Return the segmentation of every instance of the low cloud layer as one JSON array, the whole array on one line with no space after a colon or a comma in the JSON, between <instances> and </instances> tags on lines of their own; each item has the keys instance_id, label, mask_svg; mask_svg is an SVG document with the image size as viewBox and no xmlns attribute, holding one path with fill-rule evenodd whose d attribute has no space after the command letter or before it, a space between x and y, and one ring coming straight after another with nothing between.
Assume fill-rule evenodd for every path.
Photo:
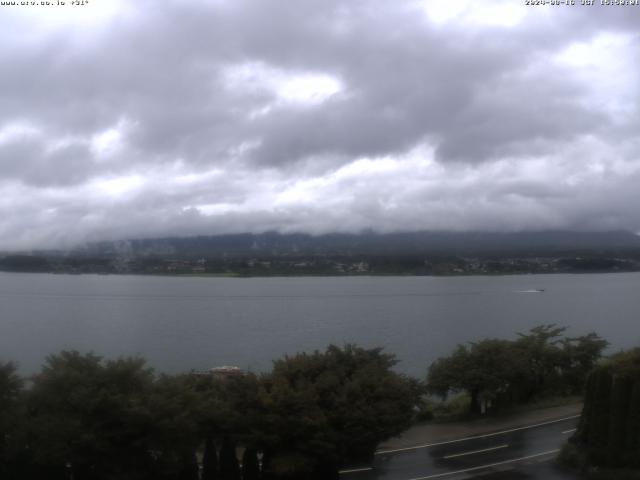
<instances>
[{"instance_id":1,"label":"low cloud layer","mask_svg":"<svg viewBox=\"0 0 640 480\"><path fill-rule=\"evenodd\" d=\"M0 238L0 248L15 249L70 246L84 241L133 237L266 231L295 232L437 230L627 229L640 232L640 112L640 6L527 6L517 0L491 2L491 6L469 1L304 0L295 2L234 0L151 1L93 0L89 6L0 6Z\"/></svg>"}]
</instances>

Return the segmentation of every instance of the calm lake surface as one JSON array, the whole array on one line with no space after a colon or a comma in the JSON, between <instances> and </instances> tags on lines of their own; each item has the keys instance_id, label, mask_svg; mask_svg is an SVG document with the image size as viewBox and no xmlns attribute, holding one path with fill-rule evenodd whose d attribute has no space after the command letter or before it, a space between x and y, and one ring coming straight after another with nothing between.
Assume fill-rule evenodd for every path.
<instances>
[{"instance_id":1,"label":"calm lake surface","mask_svg":"<svg viewBox=\"0 0 640 480\"><path fill-rule=\"evenodd\" d=\"M103 356L143 355L156 370L173 373L222 365L235 365L255 371L270 369L271 360L286 354L323 348L331 343L353 342L366 347L382 346L400 360L397 370L422 377L432 359L449 353L456 344L488 337L513 338L517 332L545 322L569 326L572 336L594 331L609 340L615 350L640 345L640 274L547 275L448 277L191 278L172 277L23 274L0 273L0 361L15 360L24 374L38 370L46 355L65 349L92 351ZM542 293L529 292L535 289L545 289Z\"/></svg>"}]
</instances>

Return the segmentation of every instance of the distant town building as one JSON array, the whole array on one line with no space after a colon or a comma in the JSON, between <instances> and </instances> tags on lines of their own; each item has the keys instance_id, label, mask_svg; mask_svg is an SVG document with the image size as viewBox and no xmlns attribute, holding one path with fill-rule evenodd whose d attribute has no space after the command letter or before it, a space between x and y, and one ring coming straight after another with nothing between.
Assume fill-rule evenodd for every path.
<instances>
[{"instance_id":1,"label":"distant town building","mask_svg":"<svg viewBox=\"0 0 640 480\"><path fill-rule=\"evenodd\" d=\"M198 376L210 376L214 378L218 378L222 379L232 377L237 377L247 375L243 370L236 366L218 366L207 370L199 371L192 371L191 374Z\"/></svg>"}]
</instances>

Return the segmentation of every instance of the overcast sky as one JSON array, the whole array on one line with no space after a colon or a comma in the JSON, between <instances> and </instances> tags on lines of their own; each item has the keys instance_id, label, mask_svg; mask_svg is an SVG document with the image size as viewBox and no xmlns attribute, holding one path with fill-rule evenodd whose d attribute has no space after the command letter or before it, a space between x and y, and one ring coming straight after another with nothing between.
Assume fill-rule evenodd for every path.
<instances>
[{"instance_id":1,"label":"overcast sky","mask_svg":"<svg viewBox=\"0 0 640 480\"><path fill-rule=\"evenodd\" d=\"M461 1L317 0L91 0L83 6L0 6L0 248L60 247L90 240L274 230L286 232L441 230L627 229L640 232L640 6L526 6L524 0Z\"/></svg>"}]
</instances>

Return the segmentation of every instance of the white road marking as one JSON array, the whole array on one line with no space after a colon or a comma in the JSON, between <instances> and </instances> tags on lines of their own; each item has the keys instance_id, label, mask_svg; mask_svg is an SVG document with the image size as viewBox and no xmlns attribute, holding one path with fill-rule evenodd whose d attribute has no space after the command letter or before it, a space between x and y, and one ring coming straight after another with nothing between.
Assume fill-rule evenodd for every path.
<instances>
[{"instance_id":1,"label":"white road marking","mask_svg":"<svg viewBox=\"0 0 640 480\"><path fill-rule=\"evenodd\" d=\"M561 419L544 422L528 426L514 428L497 432L479 435L446 441L420 445L409 447L379 451L375 452L375 455L380 455L413 450L454 443L470 440L485 438L513 432L562 422L580 417L580 415L573 415L575 416L566 417Z\"/></svg>"},{"instance_id":2,"label":"white road marking","mask_svg":"<svg viewBox=\"0 0 640 480\"><path fill-rule=\"evenodd\" d=\"M577 430L577 428L573 428L573 429L566 430L561 432L563 434L567 434L573 432Z\"/></svg>"},{"instance_id":3,"label":"white road marking","mask_svg":"<svg viewBox=\"0 0 640 480\"><path fill-rule=\"evenodd\" d=\"M461 453L449 455L442 458L447 459L449 459L464 456L478 453L482 453L496 450L506 448L510 447L509 446L508 444L504 444L499 446L488 448L477 450Z\"/></svg>"},{"instance_id":4,"label":"white road marking","mask_svg":"<svg viewBox=\"0 0 640 480\"><path fill-rule=\"evenodd\" d=\"M521 461L529 459L552 454L556 453L561 450L558 449L548 451L536 454L518 458L494 463L460 470L451 472L447 472L421 477L417 477L409 480L425 480L442 477L463 473L480 470L502 465Z\"/></svg>"},{"instance_id":5,"label":"white road marking","mask_svg":"<svg viewBox=\"0 0 640 480\"><path fill-rule=\"evenodd\" d=\"M373 469L372 467L364 467L362 468L351 469L345 470L341 470L337 473L342 474L356 473L358 472L369 471Z\"/></svg>"}]
</instances>

